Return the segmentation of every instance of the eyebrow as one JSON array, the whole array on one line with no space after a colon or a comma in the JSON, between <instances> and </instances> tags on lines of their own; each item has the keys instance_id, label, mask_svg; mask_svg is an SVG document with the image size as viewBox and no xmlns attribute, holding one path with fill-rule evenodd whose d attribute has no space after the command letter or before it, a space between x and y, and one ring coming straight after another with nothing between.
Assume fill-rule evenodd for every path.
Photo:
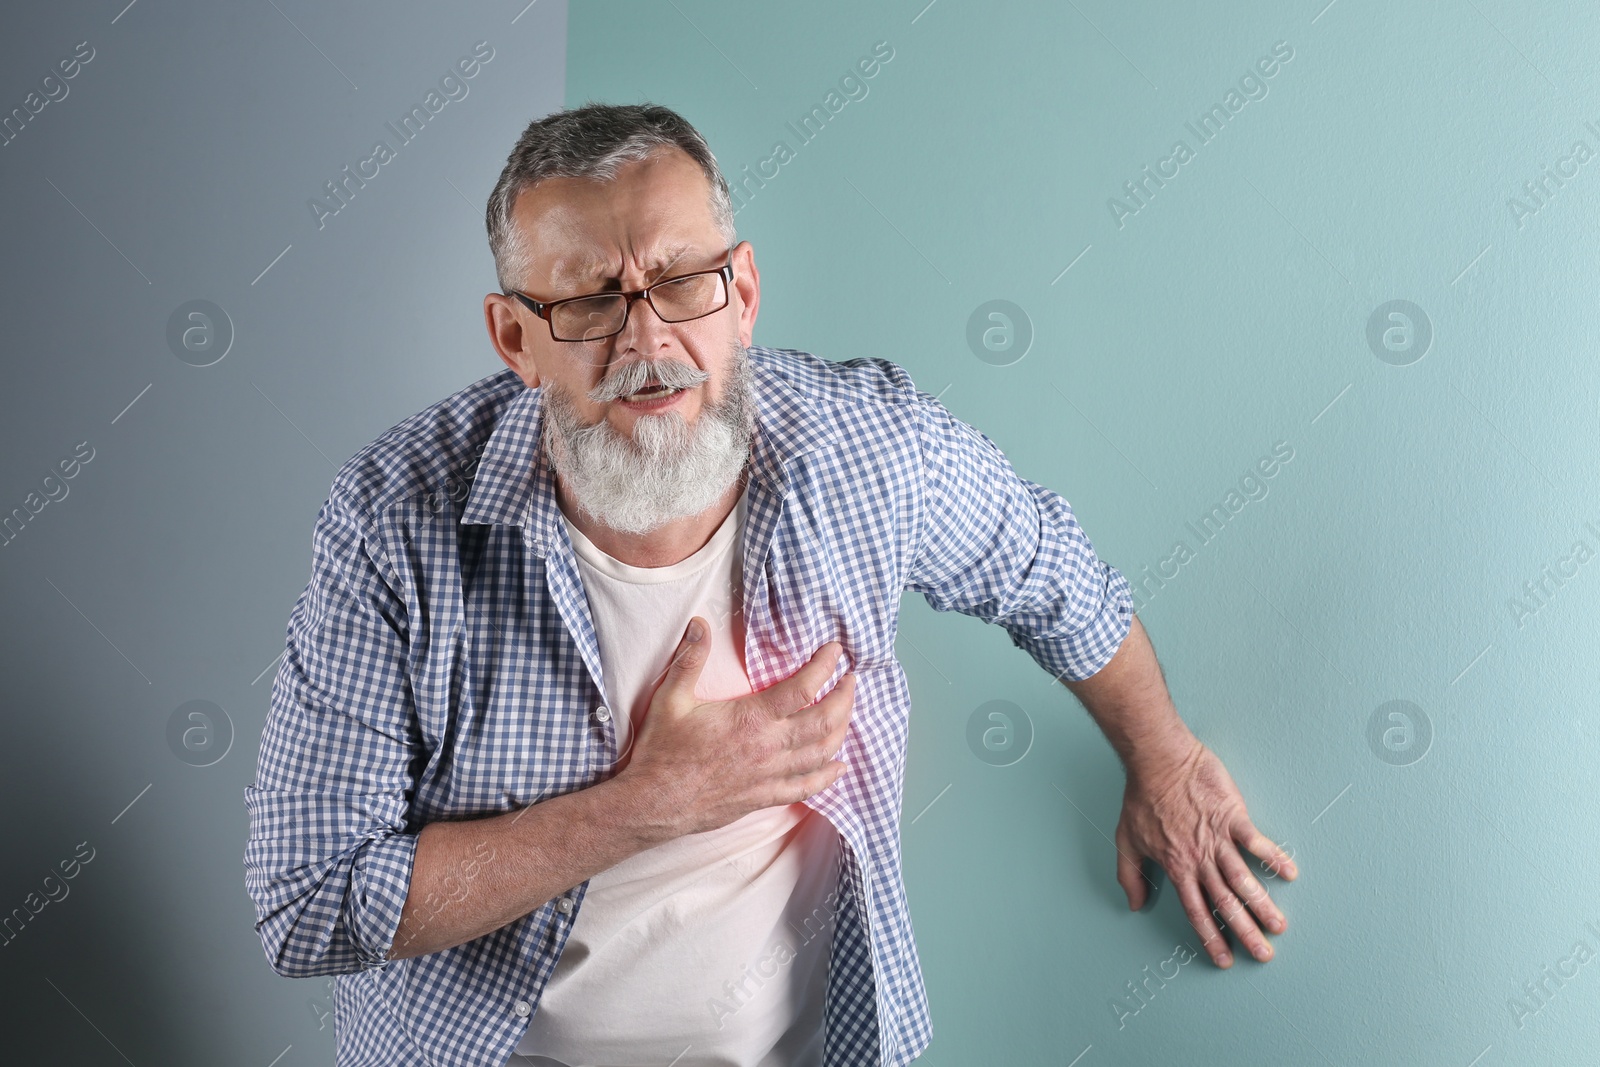
<instances>
[{"instance_id":1,"label":"eyebrow","mask_svg":"<svg viewBox=\"0 0 1600 1067\"><path fill-rule=\"evenodd\" d=\"M555 282L562 287L574 287L593 282L606 282L620 285L620 280L617 276L597 277L599 271L605 268L605 262L594 257L586 257L577 261L568 269L558 270L554 277ZM648 261L652 265L647 268L647 276L662 273L680 261L683 256L696 250L694 244L687 242L678 242L662 249Z\"/></svg>"}]
</instances>

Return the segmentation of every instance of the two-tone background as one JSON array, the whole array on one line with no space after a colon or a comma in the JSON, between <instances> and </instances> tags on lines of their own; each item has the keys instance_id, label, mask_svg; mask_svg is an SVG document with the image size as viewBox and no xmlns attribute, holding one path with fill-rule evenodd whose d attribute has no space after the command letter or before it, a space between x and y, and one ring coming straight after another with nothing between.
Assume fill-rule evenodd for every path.
<instances>
[{"instance_id":1,"label":"two-tone background","mask_svg":"<svg viewBox=\"0 0 1600 1067\"><path fill-rule=\"evenodd\" d=\"M516 135L530 119L584 100L666 103L702 129L737 192L739 236L753 242L764 285L757 343L893 360L1003 448L1021 473L1066 495L1100 554L1130 578L1180 712L1229 767L1262 830L1291 848L1303 875L1267 886L1290 920L1272 963L1211 967L1170 886L1136 915L1113 877L1122 770L1090 719L1000 631L906 598L899 649L916 701L902 825L908 889L935 1025L927 1064L1569 1064L1590 1062L1600 1033L1600 894L1596 893L1600 543L1596 213L1600 195L1600 15L1586 5L1482 0L1182 4L905 2L753 5L724 2L198 3L117 0L6 11L0 37L4 388L0 390L0 570L5 744L0 749L0 1060L32 1064L332 1064L332 1001L326 981L280 979L265 965L243 883L244 806L286 620L310 572L310 529L338 464L401 418L502 367L484 335L480 297L494 286L483 206Z\"/></svg>"}]
</instances>

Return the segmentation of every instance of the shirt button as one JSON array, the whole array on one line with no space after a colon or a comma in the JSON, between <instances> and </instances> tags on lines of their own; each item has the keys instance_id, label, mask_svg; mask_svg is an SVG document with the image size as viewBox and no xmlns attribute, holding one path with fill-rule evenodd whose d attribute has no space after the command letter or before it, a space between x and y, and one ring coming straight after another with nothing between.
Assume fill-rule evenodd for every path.
<instances>
[{"instance_id":1,"label":"shirt button","mask_svg":"<svg viewBox=\"0 0 1600 1067\"><path fill-rule=\"evenodd\" d=\"M611 717L611 712L606 706L602 705L595 710L595 717L599 722L604 723L609 721Z\"/></svg>"},{"instance_id":2,"label":"shirt button","mask_svg":"<svg viewBox=\"0 0 1600 1067\"><path fill-rule=\"evenodd\" d=\"M557 910L563 914L570 914L574 906L571 897L562 897L557 900L556 905Z\"/></svg>"},{"instance_id":3,"label":"shirt button","mask_svg":"<svg viewBox=\"0 0 1600 1067\"><path fill-rule=\"evenodd\" d=\"M519 1000L514 1004L514 1011L517 1016L522 1017L528 1017L531 1012L531 1006L527 1001Z\"/></svg>"}]
</instances>

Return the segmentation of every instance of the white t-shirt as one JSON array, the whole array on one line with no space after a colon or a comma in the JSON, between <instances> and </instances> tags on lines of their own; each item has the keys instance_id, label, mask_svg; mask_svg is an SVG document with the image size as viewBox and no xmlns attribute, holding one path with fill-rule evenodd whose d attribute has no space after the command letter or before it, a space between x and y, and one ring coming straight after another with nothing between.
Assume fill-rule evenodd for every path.
<instances>
[{"instance_id":1,"label":"white t-shirt","mask_svg":"<svg viewBox=\"0 0 1600 1067\"><path fill-rule=\"evenodd\" d=\"M509 1065L592 1067L821 1067L822 1009L837 900L840 842L833 824L801 802L753 811L725 827L678 838L632 856L592 878L561 956ZM568 521L567 527L596 629L620 754L627 752L690 617L698 614L710 624L710 653L694 692L700 700L730 699L752 692L743 663L742 552L747 493L705 546L676 565L636 568L603 553Z\"/></svg>"}]
</instances>

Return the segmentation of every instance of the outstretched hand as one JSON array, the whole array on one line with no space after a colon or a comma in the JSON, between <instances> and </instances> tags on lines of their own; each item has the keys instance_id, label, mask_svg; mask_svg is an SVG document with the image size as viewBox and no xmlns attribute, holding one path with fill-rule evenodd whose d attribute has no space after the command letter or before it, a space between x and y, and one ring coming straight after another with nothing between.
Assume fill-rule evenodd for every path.
<instances>
[{"instance_id":1,"label":"outstretched hand","mask_svg":"<svg viewBox=\"0 0 1600 1067\"><path fill-rule=\"evenodd\" d=\"M1129 772L1115 842L1119 854L1117 876L1134 911L1144 905L1149 887L1139 865L1145 856L1160 864L1174 885L1188 917L1217 967L1230 967L1233 959L1216 921L1219 916L1259 961L1271 960L1273 951L1258 923L1274 934L1284 932L1287 922L1240 855L1240 845L1262 860L1275 875L1292 881L1298 873L1291 857L1252 825L1241 794L1219 758L1197 739L1187 755L1156 770Z\"/></svg>"}]
</instances>

